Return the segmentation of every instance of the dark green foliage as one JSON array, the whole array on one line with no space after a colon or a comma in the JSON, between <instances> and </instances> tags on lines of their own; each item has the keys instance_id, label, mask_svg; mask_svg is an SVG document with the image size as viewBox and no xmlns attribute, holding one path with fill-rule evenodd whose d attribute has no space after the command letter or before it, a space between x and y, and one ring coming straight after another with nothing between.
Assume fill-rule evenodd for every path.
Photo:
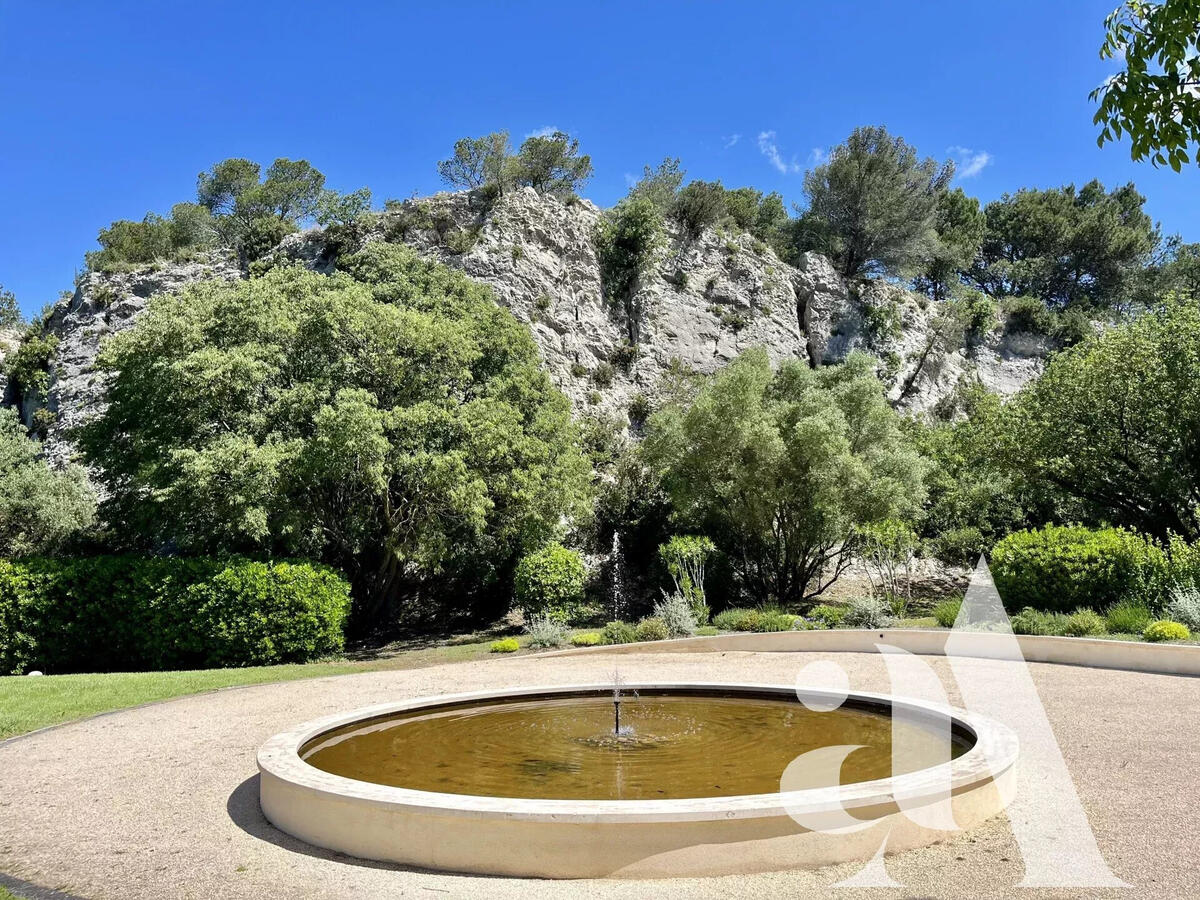
<instances>
[{"instance_id":1,"label":"dark green foliage","mask_svg":"<svg viewBox=\"0 0 1200 900\"><path fill-rule=\"evenodd\" d=\"M564 547L557 543L551 543L525 556L517 566L514 575L514 604L523 611L527 621L535 616L549 615L560 621L569 621L576 615L583 598L586 570L578 552Z\"/></svg>"},{"instance_id":2,"label":"dark green foliage","mask_svg":"<svg viewBox=\"0 0 1200 900\"><path fill-rule=\"evenodd\" d=\"M797 249L816 249L828 254L846 277L868 273L898 273L928 258L935 244L935 213L954 172L952 163L939 165L931 158L920 160L912 147L882 127L860 127L845 142L834 149L829 162L805 173L804 190L808 203L802 237L810 243Z\"/></svg>"},{"instance_id":3,"label":"dark green foliage","mask_svg":"<svg viewBox=\"0 0 1200 900\"><path fill-rule=\"evenodd\" d=\"M1010 609L1028 607L1040 610L1065 612L1083 607L1104 608L1123 600L1140 600L1154 605L1162 598L1167 567L1166 556L1160 547L1135 533L1112 528L1094 530L1079 526L1064 527L1049 525L1040 530L1016 532L997 543L990 560L993 577L1006 607Z\"/></svg>"},{"instance_id":4,"label":"dark green foliage","mask_svg":"<svg viewBox=\"0 0 1200 900\"><path fill-rule=\"evenodd\" d=\"M1131 156L1135 161L1150 158L1155 165L1170 165L1177 173L1189 160L1189 154L1200 141L1200 99L1195 88L1200 82L1200 55L1197 46L1200 33L1200 8L1194 0L1165 0L1158 2L1127 0L1105 19L1106 35L1100 51L1101 59L1121 58L1125 68L1109 78L1089 95L1100 104L1093 121L1102 128L1098 141L1100 146L1125 134L1129 135Z\"/></svg>"},{"instance_id":5,"label":"dark green foliage","mask_svg":"<svg viewBox=\"0 0 1200 900\"><path fill-rule=\"evenodd\" d=\"M108 342L98 364L113 375L107 410L78 435L82 451L101 469L106 489L105 516L121 539L138 549L172 545L194 553L257 552L321 559L346 571L354 581L364 622L377 622L385 614L430 615L443 599L454 613L498 611L508 604L502 588L521 553L548 540L583 508L588 477L566 401L542 371L531 335L482 286L401 246L376 242L340 262L346 271L329 277L287 266L250 281L198 283L177 295L156 295L134 327Z\"/></svg>"},{"instance_id":6,"label":"dark green foliage","mask_svg":"<svg viewBox=\"0 0 1200 900\"><path fill-rule=\"evenodd\" d=\"M940 194L933 219L936 237L922 271L914 280L914 288L927 294L935 301L943 301L957 293L960 286L960 273L970 267L984 239L986 228L986 218L980 207L978 199L968 196L960 187Z\"/></svg>"},{"instance_id":7,"label":"dark green foliage","mask_svg":"<svg viewBox=\"0 0 1200 900\"><path fill-rule=\"evenodd\" d=\"M718 223L726 215L725 191L719 182L693 181L679 191L671 207L671 216L682 226L687 237L693 239L699 237L702 232Z\"/></svg>"},{"instance_id":8,"label":"dark green foliage","mask_svg":"<svg viewBox=\"0 0 1200 900\"><path fill-rule=\"evenodd\" d=\"M579 154L579 140L563 132L557 131L549 135L534 135L525 139L511 165L512 177L516 184L529 186L542 193L564 198L578 193L593 173L590 156Z\"/></svg>"},{"instance_id":9,"label":"dark green foliage","mask_svg":"<svg viewBox=\"0 0 1200 900\"><path fill-rule=\"evenodd\" d=\"M1141 634L1152 619L1150 608L1143 602L1138 600L1126 599L1110 606L1106 614L1106 623L1108 632L1116 634Z\"/></svg>"},{"instance_id":10,"label":"dark green foliage","mask_svg":"<svg viewBox=\"0 0 1200 900\"><path fill-rule=\"evenodd\" d=\"M1061 612L1047 612L1027 607L1012 615L1010 619L1010 626L1014 634L1023 635L1048 636L1063 636L1066 632L1068 616Z\"/></svg>"},{"instance_id":11,"label":"dark green foliage","mask_svg":"<svg viewBox=\"0 0 1200 900\"><path fill-rule=\"evenodd\" d=\"M251 261L260 257L274 245L266 246L272 235L278 235L276 242L295 228L298 223L317 214L323 193L325 176L306 161L278 158L260 178L260 165L246 159L226 159L197 177L197 200L213 214L217 232L224 242L238 251L244 261Z\"/></svg>"},{"instance_id":12,"label":"dark green foliage","mask_svg":"<svg viewBox=\"0 0 1200 900\"><path fill-rule=\"evenodd\" d=\"M990 297L1033 296L1052 307L1082 306L1086 309L1107 309L1125 302L1159 242L1158 230L1143 209L1145 199L1131 183L1108 191L1095 179L1078 189L1072 184L1059 189L1023 189L986 205L987 228L980 252L968 275Z\"/></svg>"},{"instance_id":13,"label":"dark green foliage","mask_svg":"<svg viewBox=\"0 0 1200 900\"><path fill-rule=\"evenodd\" d=\"M506 187L508 179L506 170L511 156L507 130L488 134L478 138L463 138L455 143L453 157L437 164L438 171L443 181L452 187L462 189L485 189L500 195Z\"/></svg>"},{"instance_id":14,"label":"dark green foliage","mask_svg":"<svg viewBox=\"0 0 1200 900\"><path fill-rule=\"evenodd\" d=\"M667 157L657 168L652 170L650 166L645 166L643 176L630 191L629 198L643 198L651 203L658 211L660 215L665 217L672 209L686 172L681 168L679 159Z\"/></svg>"},{"instance_id":15,"label":"dark green foliage","mask_svg":"<svg viewBox=\"0 0 1200 900\"><path fill-rule=\"evenodd\" d=\"M149 212L142 221L118 220L100 231L97 239L102 249L85 254L88 269L101 272L112 272L124 266L184 258L191 252L212 247L217 238L214 222L206 207L191 203L182 203L174 205L170 219Z\"/></svg>"},{"instance_id":16,"label":"dark green foliage","mask_svg":"<svg viewBox=\"0 0 1200 900\"><path fill-rule=\"evenodd\" d=\"M635 345L639 342L645 311L639 292L640 280L652 268L663 241L661 216L653 201L644 196L634 196L624 200L602 218L597 228L595 240L606 300L623 318L629 345Z\"/></svg>"},{"instance_id":17,"label":"dark green foliage","mask_svg":"<svg viewBox=\"0 0 1200 900\"><path fill-rule=\"evenodd\" d=\"M953 628L956 622L962 606L962 598L952 598L940 602L934 607L933 615L939 626L946 628Z\"/></svg>"},{"instance_id":18,"label":"dark green foliage","mask_svg":"<svg viewBox=\"0 0 1200 900\"><path fill-rule=\"evenodd\" d=\"M350 605L349 586L336 571L302 562L103 556L63 560L0 561L0 671L18 673L31 667L50 672L161 670L303 662L342 650L342 627Z\"/></svg>"},{"instance_id":19,"label":"dark green foliage","mask_svg":"<svg viewBox=\"0 0 1200 900\"><path fill-rule=\"evenodd\" d=\"M1101 636L1108 633L1106 619L1092 609L1080 608L1069 615L1065 624L1064 633L1068 636L1080 637Z\"/></svg>"},{"instance_id":20,"label":"dark green foliage","mask_svg":"<svg viewBox=\"0 0 1200 900\"><path fill-rule=\"evenodd\" d=\"M638 642L667 640L671 635L666 624L661 618L653 617L647 617L637 622L635 633Z\"/></svg>"},{"instance_id":21,"label":"dark green foliage","mask_svg":"<svg viewBox=\"0 0 1200 900\"><path fill-rule=\"evenodd\" d=\"M34 324L28 329L16 350L8 354L4 360L4 372L9 380L11 388L18 398L44 397L49 381L49 360L57 346L59 339L56 335L43 331L40 325Z\"/></svg>"},{"instance_id":22,"label":"dark green foliage","mask_svg":"<svg viewBox=\"0 0 1200 900\"><path fill-rule=\"evenodd\" d=\"M592 381L599 387L605 388L611 386L615 375L614 367L609 362L603 362L598 365L592 373Z\"/></svg>"},{"instance_id":23,"label":"dark green foliage","mask_svg":"<svg viewBox=\"0 0 1200 900\"><path fill-rule=\"evenodd\" d=\"M715 615L712 619L712 624L720 630L725 631L755 631L758 623L762 616L759 610L745 608L730 608Z\"/></svg>"},{"instance_id":24,"label":"dark green foliage","mask_svg":"<svg viewBox=\"0 0 1200 900\"><path fill-rule=\"evenodd\" d=\"M296 230L296 226L284 219L276 216L261 216L250 221L239 238L238 249L244 261L251 262L260 259L276 247L283 238Z\"/></svg>"},{"instance_id":25,"label":"dark green foliage","mask_svg":"<svg viewBox=\"0 0 1200 900\"><path fill-rule=\"evenodd\" d=\"M14 294L0 286L0 328L15 328L22 324L23 319Z\"/></svg>"}]
</instances>

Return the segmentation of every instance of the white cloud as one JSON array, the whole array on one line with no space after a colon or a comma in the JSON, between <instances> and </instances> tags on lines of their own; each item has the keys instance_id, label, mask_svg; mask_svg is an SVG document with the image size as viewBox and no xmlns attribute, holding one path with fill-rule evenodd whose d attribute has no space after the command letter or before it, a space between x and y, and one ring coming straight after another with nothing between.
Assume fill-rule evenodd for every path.
<instances>
[{"instance_id":1,"label":"white cloud","mask_svg":"<svg viewBox=\"0 0 1200 900\"><path fill-rule=\"evenodd\" d=\"M824 165L830 161L830 153L825 149L818 147L814 147L810 152L807 162L810 167Z\"/></svg>"},{"instance_id":2,"label":"white cloud","mask_svg":"<svg viewBox=\"0 0 1200 900\"><path fill-rule=\"evenodd\" d=\"M779 172L786 174L797 172L801 170L800 165L794 161L789 162L784 159L776 143L776 131L762 131L758 136L758 146L760 151Z\"/></svg>"},{"instance_id":3,"label":"white cloud","mask_svg":"<svg viewBox=\"0 0 1200 900\"><path fill-rule=\"evenodd\" d=\"M740 141L741 135L740 133L736 133L723 138L724 145L724 149L729 149L736 145Z\"/></svg>"},{"instance_id":4,"label":"white cloud","mask_svg":"<svg viewBox=\"0 0 1200 900\"><path fill-rule=\"evenodd\" d=\"M547 125L526 134L524 138L537 137L548 137L560 130L557 126L551 125Z\"/></svg>"},{"instance_id":5,"label":"white cloud","mask_svg":"<svg viewBox=\"0 0 1200 900\"><path fill-rule=\"evenodd\" d=\"M954 157L956 165L956 177L962 179L974 177L993 161L991 154L986 151L977 151L960 146L951 146L946 151Z\"/></svg>"}]
</instances>

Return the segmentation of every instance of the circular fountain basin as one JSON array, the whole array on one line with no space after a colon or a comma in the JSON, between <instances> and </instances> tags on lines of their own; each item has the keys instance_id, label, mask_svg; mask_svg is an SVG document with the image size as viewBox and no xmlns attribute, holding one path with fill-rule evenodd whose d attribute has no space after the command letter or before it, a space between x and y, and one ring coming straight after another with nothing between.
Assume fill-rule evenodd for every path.
<instances>
[{"instance_id":1,"label":"circular fountain basin","mask_svg":"<svg viewBox=\"0 0 1200 900\"><path fill-rule=\"evenodd\" d=\"M281 829L314 845L363 858L452 871L540 877L671 877L752 872L871 858L885 840L888 853L947 838L947 828L967 828L1003 809L1010 795L1017 747L1014 733L997 722L947 707L867 693L841 694L768 685L639 684L621 686L619 731L612 685L577 685L443 696L364 709L315 721L271 738L259 751L260 801L266 817Z\"/></svg>"}]
</instances>

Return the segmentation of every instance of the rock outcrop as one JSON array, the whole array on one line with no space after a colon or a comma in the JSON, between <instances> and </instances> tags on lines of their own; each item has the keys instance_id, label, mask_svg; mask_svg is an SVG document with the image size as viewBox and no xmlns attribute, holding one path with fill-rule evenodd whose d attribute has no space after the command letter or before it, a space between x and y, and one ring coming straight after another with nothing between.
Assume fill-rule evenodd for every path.
<instances>
[{"instance_id":1,"label":"rock outcrop","mask_svg":"<svg viewBox=\"0 0 1200 900\"><path fill-rule=\"evenodd\" d=\"M443 262L490 286L497 300L530 328L552 379L571 400L578 414L624 418L638 394L653 400L665 372L673 366L710 374L751 346L764 346L773 359L803 358L814 365L834 364L856 349L875 354L895 405L914 412L930 411L965 379L978 379L988 388L1008 395L1039 374L1050 346L1032 335L1010 335L999 328L977 338L970 348L928 349L934 313L928 300L885 282L847 282L822 256L806 253L795 267L782 263L769 248L749 234L711 229L691 240L669 223L667 245L656 268L638 285L640 305L646 310L636 347L630 348L628 323L605 299L593 236L602 212L588 200L558 201L527 188L504 196L486 213L469 193L443 194L390 207L367 240L402 240L426 257ZM32 427L36 410L45 408L46 453L56 464L69 458L68 431L103 404L104 381L92 367L102 339L131 325L151 297L205 278L235 279L244 276L228 255L216 253L196 262L155 264L126 274L88 274L71 298L58 303L45 326L59 340L47 363L50 375L46 396L22 397L22 415ZM276 252L320 271L331 271L336 258L323 231L316 229L287 237Z\"/></svg>"}]
</instances>

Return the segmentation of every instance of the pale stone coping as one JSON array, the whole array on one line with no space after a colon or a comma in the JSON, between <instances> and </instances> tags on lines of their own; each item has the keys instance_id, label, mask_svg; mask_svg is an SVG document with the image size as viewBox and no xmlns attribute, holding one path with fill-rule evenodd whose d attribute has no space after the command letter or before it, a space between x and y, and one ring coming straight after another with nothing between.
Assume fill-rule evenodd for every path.
<instances>
[{"instance_id":1,"label":"pale stone coping","mask_svg":"<svg viewBox=\"0 0 1200 900\"><path fill-rule=\"evenodd\" d=\"M514 798L429 792L370 783L326 773L302 760L300 750L321 734L359 721L446 704L580 693L610 693L613 684L556 685L444 695L369 707L323 717L272 737L258 750L259 773L304 790L320 798L391 808L399 812L473 818L589 824L679 822L761 818L875 807L901 802L910 807L945 799L946 793L960 794L999 779L1013 769L1018 753L1017 737L1009 727L985 717L948 706L877 693L855 692L843 696L833 691L764 684L708 682L668 683L622 684L622 691L717 692L776 695L782 699L809 698L817 702L840 699L887 705L912 720L945 723L947 719L975 736L975 743L965 754L943 765L891 777L849 785L752 795L666 800L562 800Z\"/></svg>"},{"instance_id":2,"label":"pale stone coping","mask_svg":"<svg viewBox=\"0 0 1200 900\"><path fill-rule=\"evenodd\" d=\"M1053 663L1166 674L1200 676L1200 645L1155 643L1092 638L1024 635L944 629L838 629L758 633L739 632L662 641L563 649L543 656L579 655L590 653L702 652L841 652L874 653L880 643L921 655L943 655Z\"/></svg>"}]
</instances>

